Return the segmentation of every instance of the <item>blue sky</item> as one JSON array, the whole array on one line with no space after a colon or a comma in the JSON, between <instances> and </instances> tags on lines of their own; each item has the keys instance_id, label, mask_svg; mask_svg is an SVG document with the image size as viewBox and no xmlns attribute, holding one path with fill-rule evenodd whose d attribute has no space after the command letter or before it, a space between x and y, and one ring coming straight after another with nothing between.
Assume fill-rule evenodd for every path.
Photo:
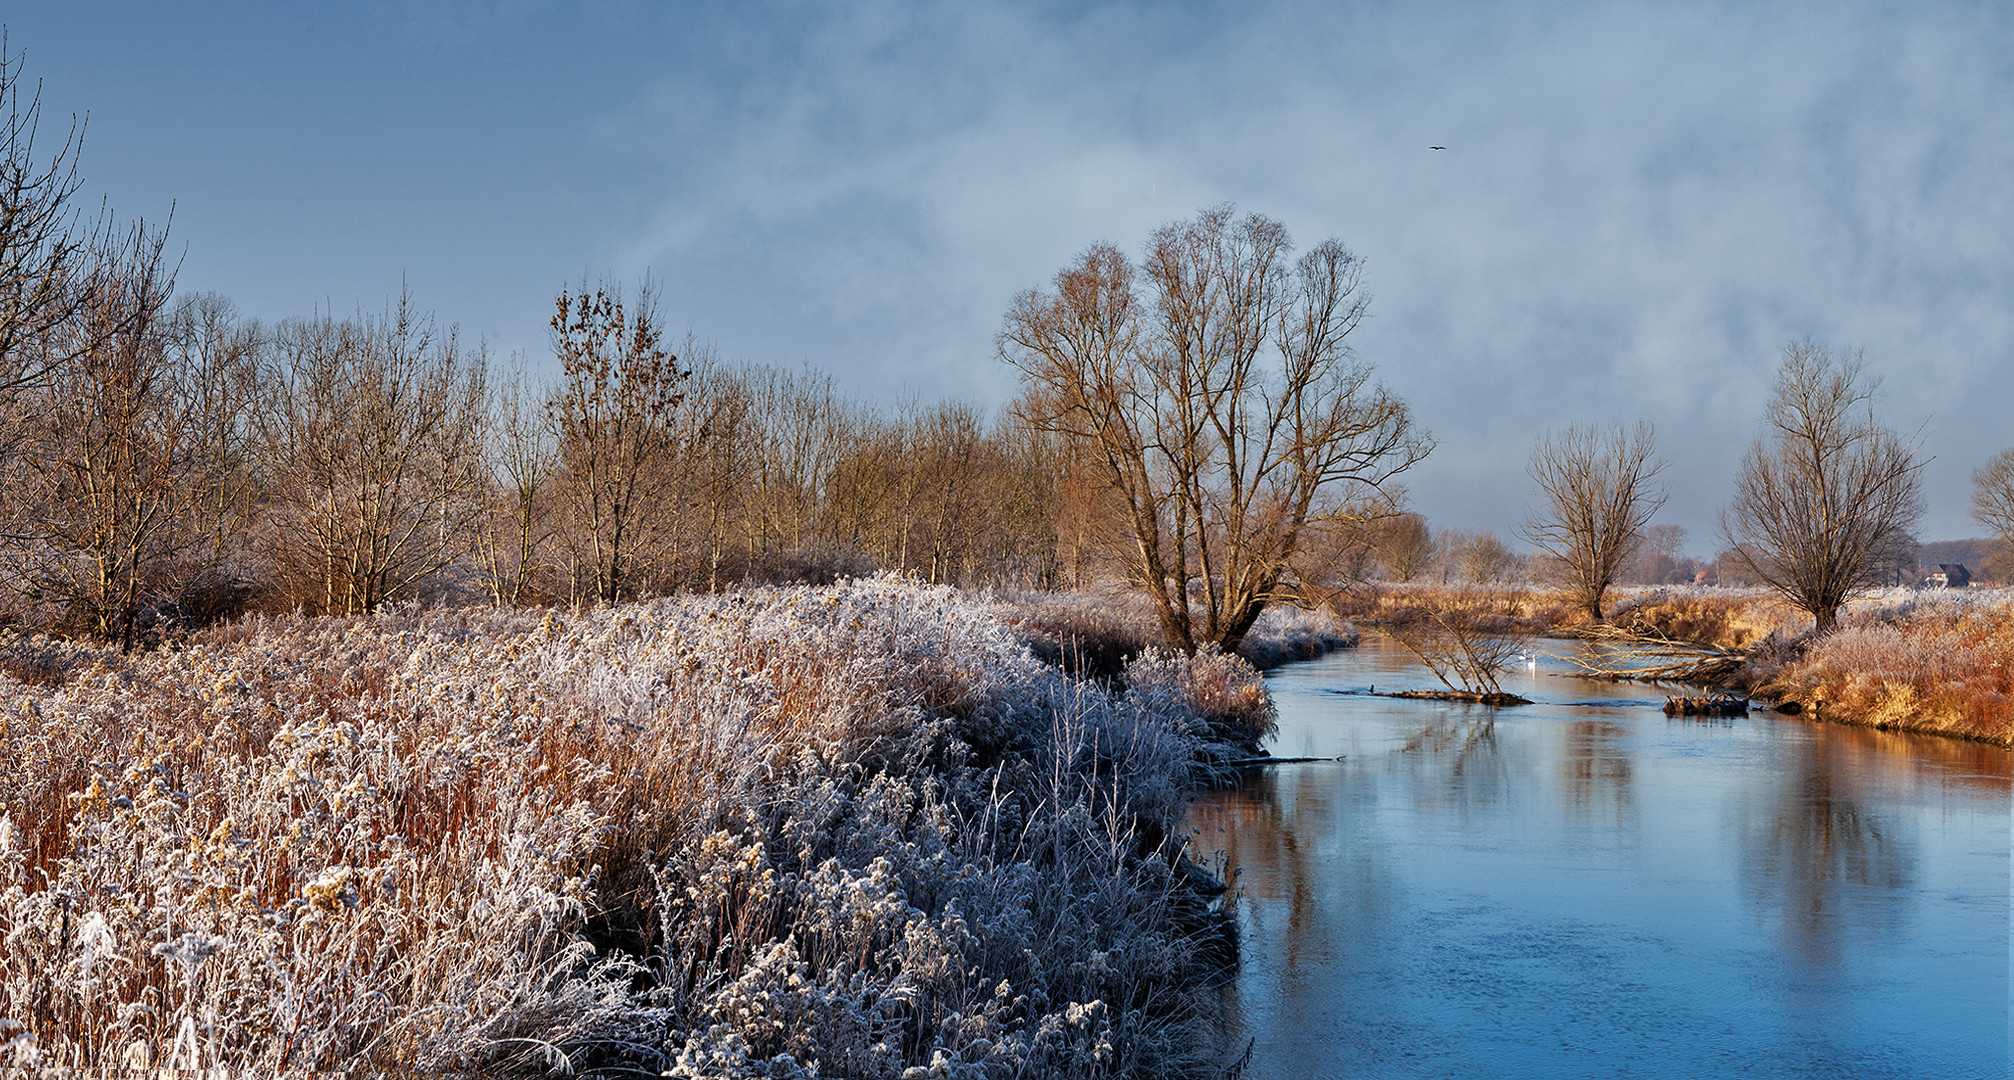
<instances>
[{"instance_id":1,"label":"blue sky","mask_svg":"<svg viewBox=\"0 0 2014 1080\"><path fill-rule=\"evenodd\" d=\"M1355 344L1441 441L1409 481L1416 505L1438 524L1514 533L1531 491L1522 467L1534 435L1563 423L1652 420L1671 468L1665 521L1685 526L1704 555L1741 451L1754 436L1776 357L1794 337L1864 350L1890 424L1922 435L1929 500L1924 539L1972 536L1969 473L2014 436L2014 18L2004 4L1521 4L545 4L160 5L83 0L3 16L52 121L89 111L83 167L91 191L124 216L172 217L182 291L220 291L260 318L381 307L400 287L498 352L543 361L552 295L580 276L659 279L667 317L732 360L826 368L852 393L882 401L955 397L994 409L1015 392L992 344L1008 302L1101 238L1136 252L1153 226L1225 200L1283 221L1304 247L1334 235L1364 256L1373 314Z\"/></svg>"}]
</instances>

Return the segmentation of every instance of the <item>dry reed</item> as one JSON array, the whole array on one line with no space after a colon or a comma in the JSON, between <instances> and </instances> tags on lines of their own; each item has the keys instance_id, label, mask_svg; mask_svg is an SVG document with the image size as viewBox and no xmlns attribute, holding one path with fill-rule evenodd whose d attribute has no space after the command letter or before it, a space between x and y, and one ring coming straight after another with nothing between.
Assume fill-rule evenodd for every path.
<instances>
[{"instance_id":1,"label":"dry reed","mask_svg":"<svg viewBox=\"0 0 2014 1080\"><path fill-rule=\"evenodd\" d=\"M1196 941L1216 919L1183 875L1177 822L1213 723L1264 729L1271 712L1253 671L1233 660L1143 659L1119 691L1043 666L985 610L947 590L881 580L654 602L584 613L407 611L360 619L255 619L197 635L183 652L92 656L57 679L0 684L0 1066L433 1072L641 1070L678 1076L1162 1076L1201 1068Z\"/></svg>"}]
</instances>

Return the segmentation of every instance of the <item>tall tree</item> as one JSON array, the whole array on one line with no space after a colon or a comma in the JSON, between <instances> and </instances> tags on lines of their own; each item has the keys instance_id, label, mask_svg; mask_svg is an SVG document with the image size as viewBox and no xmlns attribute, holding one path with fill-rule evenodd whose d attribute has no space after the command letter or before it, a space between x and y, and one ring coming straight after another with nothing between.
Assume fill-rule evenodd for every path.
<instances>
[{"instance_id":1,"label":"tall tree","mask_svg":"<svg viewBox=\"0 0 2014 1080\"><path fill-rule=\"evenodd\" d=\"M66 359L89 349L91 343L57 331L85 306L111 267L94 254L106 234L106 223L80 224L76 200L82 181L77 166L84 128L74 119L67 136L46 160L38 160L35 145L41 118L39 88L24 99L21 92L21 56L8 53L4 36L0 36L0 153L0 392L10 392L35 383Z\"/></svg>"},{"instance_id":2,"label":"tall tree","mask_svg":"<svg viewBox=\"0 0 2014 1080\"><path fill-rule=\"evenodd\" d=\"M1739 564L1813 618L1817 633L1832 630L1842 606L1855 594L1877 585L1912 552L1912 529L1923 513L1920 468L1913 446L1876 419L1870 405L1880 381L1866 377L1859 352L1839 357L1807 340L1788 346L1764 417L1770 431L1749 449L1738 472L1734 500L1721 519L1721 530Z\"/></svg>"},{"instance_id":3,"label":"tall tree","mask_svg":"<svg viewBox=\"0 0 2014 1080\"><path fill-rule=\"evenodd\" d=\"M518 357L495 398L488 434L486 477L495 485L490 509L477 530L478 555L491 598L497 605L514 605L524 601L545 567L546 547L554 529L549 496L549 483L557 462L549 427L543 417L545 390L531 380Z\"/></svg>"},{"instance_id":4,"label":"tall tree","mask_svg":"<svg viewBox=\"0 0 2014 1080\"><path fill-rule=\"evenodd\" d=\"M243 319L229 300L211 292L186 298L175 306L166 334L187 403L187 430L183 439L193 464L188 502L191 537L188 568L180 601L185 614L198 622L233 613L253 589L253 551L245 536L258 508L256 412L267 399L271 377L268 334L256 320Z\"/></svg>"},{"instance_id":5,"label":"tall tree","mask_svg":"<svg viewBox=\"0 0 2014 1080\"><path fill-rule=\"evenodd\" d=\"M2014 579L2014 447L2000 452L1974 473L1973 518L1995 532L1998 545L1989 553L1986 570L2000 580Z\"/></svg>"},{"instance_id":6,"label":"tall tree","mask_svg":"<svg viewBox=\"0 0 2014 1080\"><path fill-rule=\"evenodd\" d=\"M486 355L461 349L453 328L442 334L404 293L383 316L338 321L327 316L282 324L275 338L280 363L271 404L262 412L263 474L271 488L267 547L294 602L312 611L359 615L413 594L423 580L453 565L472 548L490 484L482 466L488 402Z\"/></svg>"},{"instance_id":7,"label":"tall tree","mask_svg":"<svg viewBox=\"0 0 2014 1080\"><path fill-rule=\"evenodd\" d=\"M546 408L562 461L558 484L568 511L566 536L596 600L614 602L635 591L644 575L639 555L647 540L646 519L675 480L670 468L678 444L672 425L686 374L665 347L653 287L647 280L631 305L613 285L561 290L550 325L553 345L561 364L561 382Z\"/></svg>"},{"instance_id":8,"label":"tall tree","mask_svg":"<svg viewBox=\"0 0 2014 1080\"><path fill-rule=\"evenodd\" d=\"M1527 468L1541 495L1541 506L1528 514L1522 534L1552 559L1565 575L1572 593L1593 621L1602 622L1604 596L1625 563L1641 543L1649 522L1666 497L1652 486L1664 464L1656 458L1652 426L1641 421L1630 428L1619 425L1606 431L1578 424L1537 439Z\"/></svg>"},{"instance_id":9,"label":"tall tree","mask_svg":"<svg viewBox=\"0 0 2014 1080\"><path fill-rule=\"evenodd\" d=\"M1034 423L1067 435L1121 499L1131 535L1130 574L1153 600L1167 639L1188 651L1206 643L1234 649L1266 605L1295 595L1287 573L1309 522L1336 516L1367 488L1377 488L1425 456L1432 440L1414 426L1406 404L1372 383L1371 368L1354 360L1346 340L1367 312L1359 259L1336 240L1325 241L1291 263L1288 233L1277 221L1220 207L1158 229L1138 270L1111 244L1096 244L1055 278L1053 290L1031 290L1016 297L1000 337L1000 353L1033 389Z\"/></svg>"}]
</instances>

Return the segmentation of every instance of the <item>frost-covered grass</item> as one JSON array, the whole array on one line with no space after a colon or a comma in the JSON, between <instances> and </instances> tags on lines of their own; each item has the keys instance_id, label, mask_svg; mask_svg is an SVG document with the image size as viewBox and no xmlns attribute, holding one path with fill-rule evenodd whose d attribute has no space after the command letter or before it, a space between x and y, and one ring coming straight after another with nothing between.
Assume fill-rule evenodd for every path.
<instances>
[{"instance_id":1,"label":"frost-covered grass","mask_svg":"<svg viewBox=\"0 0 2014 1080\"><path fill-rule=\"evenodd\" d=\"M1768 696L1795 701L1828 719L1877 727L1936 732L2014 746L2014 588L1958 590L1890 590L1855 603L1835 631L1808 643L1801 657L1773 674L1759 689Z\"/></svg>"},{"instance_id":2,"label":"frost-covered grass","mask_svg":"<svg viewBox=\"0 0 2014 1080\"><path fill-rule=\"evenodd\" d=\"M1647 630L1673 638L1731 649L1753 648L1773 636L1781 641L1806 634L1812 629L1813 619L1773 592L1759 588L1716 586L1631 586L1615 590L1609 620L1613 625Z\"/></svg>"},{"instance_id":3,"label":"frost-covered grass","mask_svg":"<svg viewBox=\"0 0 2014 1080\"><path fill-rule=\"evenodd\" d=\"M1545 634L1573 624L1579 618L1566 594L1554 590L1510 585L1475 585L1411 582L1387 583L1356 589L1339 594L1335 603L1341 612L1352 620L1378 625L1412 623L1431 611L1457 609L1480 609L1513 625L1518 633Z\"/></svg>"},{"instance_id":4,"label":"frost-covered grass","mask_svg":"<svg viewBox=\"0 0 2014 1080\"><path fill-rule=\"evenodd\" d=\"M255 619L198 635L180 653L66 655L0 687L0 1066L401 1071L636 1070L682 1076L1170 1076L1202 1069L1198 943L1219 925L1181 859L1179 818L1212 725L1270 722L1270 706L1251 668L1221 656L1198 665L1157 652L1134 662L1119 692L1040 663L986 609L947 590L878 580L662 601L579 614L458 610L350 619Z\"/></svg>"},{"instance_id":5,"label":"frost-covered grass","mask_svg":"<svg viewBox=\"0 0 2014 1080\"><path fill-rule=\"evenodd\" d=\"M1605 600L1605 620L1613 626L1641 628L1684 640L1732 648L1747 647L1775 633L1783 636L1808 631L1812 621L1771 593L1761 589L1708 586L1618 586L1609 590ZM1524 634L1570 636L1591 627L1592 619L1565 590L1540 586L1488 586L1416 582L1382 585L1345 594L1339 603L1351 618L1378 624L1407 622L1433 610L1482 606Z\"/></svg>"}]
</instances>

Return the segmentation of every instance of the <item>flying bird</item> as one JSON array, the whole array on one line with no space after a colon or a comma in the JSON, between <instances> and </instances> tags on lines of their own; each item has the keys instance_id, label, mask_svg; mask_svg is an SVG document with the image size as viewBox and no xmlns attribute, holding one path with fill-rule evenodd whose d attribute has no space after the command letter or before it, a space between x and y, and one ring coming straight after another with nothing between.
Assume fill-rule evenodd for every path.
<instances>
[{"instance_id":1,"label":"flying bird","mask_svg":"<svg viewBox=\"0 0 2014 1080\"><path fill-rule=\"evenodd\" d=\"M1437 151L1445 151L1447 147L1439 145L1434 145L1429 147L1430 150Z\"/></svg>"}]
</instances>

